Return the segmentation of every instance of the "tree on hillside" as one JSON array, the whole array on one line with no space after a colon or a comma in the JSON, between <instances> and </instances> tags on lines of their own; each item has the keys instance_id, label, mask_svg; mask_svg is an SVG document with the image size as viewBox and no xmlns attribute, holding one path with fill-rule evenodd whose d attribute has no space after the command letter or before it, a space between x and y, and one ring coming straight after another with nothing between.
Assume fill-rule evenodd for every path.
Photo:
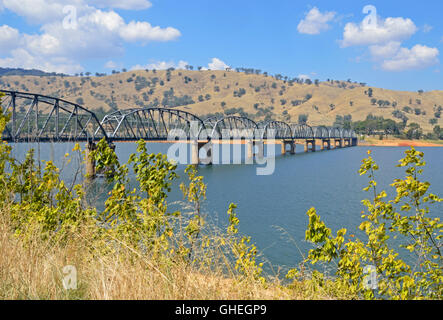
<instances>
[{"instance_id":1,"label":"tree on hillside","mask_svg":"<svg viewBox=\"0 0 443 320\"><path fill-rule=\"evenodd\" d=\"M308 115L306 114L300 114L298 117L298 124L305 125L303 124L307 124L308 119Z\"/></svg>"},{"instance_id":2,"label":"tree on hillside","mask_svg":"<svg viewBox=\"0 0 443 320\"><path fill-rule=\"evenodd\" d=\"M419 139L421 138L423 134L423 131L418 123L412 123L408 125L408 128L410 129L407 130L406 135L408 139Z\"/></svg>"}]
</instances>

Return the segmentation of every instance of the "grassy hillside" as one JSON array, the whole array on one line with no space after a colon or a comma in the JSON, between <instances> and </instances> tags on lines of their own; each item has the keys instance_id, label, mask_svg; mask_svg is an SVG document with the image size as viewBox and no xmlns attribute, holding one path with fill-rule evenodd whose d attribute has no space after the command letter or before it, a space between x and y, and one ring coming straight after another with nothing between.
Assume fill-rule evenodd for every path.
<instances>
[{"instance_id":1,"label":"grassy hillside","mask_svg":"<svg viewBox=\"0 0 443 320\"><path fill-rule=\"evenodd\" d=\"M435 125L443 126L443 122L439 117L443 104L443 91L419 92L396 91L377 88L347 81L333 81L308 84L278 80L273 77L260 74L249 74L232 71L192 71L186 70L154 71L139 70L98 77L36 76L0 76L0 88L38 93L58 97L81 104L93 110L102 109L107 112L117 109L157 106L175 107L201 115L226 114L244 114L255 120L272 119L297 122L299 115L306 114L310 125L332 125L337 116L351 115L353 121L364 120L369 113L398 121L406 116L409 123L416 122L426 131L431 131Z\"/></svg>"}]
</instances>

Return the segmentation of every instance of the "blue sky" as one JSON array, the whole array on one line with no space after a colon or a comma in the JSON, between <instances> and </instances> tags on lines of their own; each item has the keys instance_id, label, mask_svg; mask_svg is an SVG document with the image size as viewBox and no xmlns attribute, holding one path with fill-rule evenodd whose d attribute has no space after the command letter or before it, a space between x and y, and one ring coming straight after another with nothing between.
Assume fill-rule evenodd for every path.
<instances>
[{"instance_id":1,"label":"blue sky","mask_svg":"<svg viewBox=\"0 0 443 320\"><path fill-rule=\"evenodd\" d=\"M323 80L327 78L365 82L373 86L399 90L443 90L441 62L443 46L443 3L439 1L357 1L272 1L142 0L64 0L0 0L0 67L19 67L71 73L84 72L109 72L114 69L182 67L187 64L213 69L247 67L294 77L300 76ZM363 13L363 7L372 5L371 9Z\"/></svg>"}]
</instances>

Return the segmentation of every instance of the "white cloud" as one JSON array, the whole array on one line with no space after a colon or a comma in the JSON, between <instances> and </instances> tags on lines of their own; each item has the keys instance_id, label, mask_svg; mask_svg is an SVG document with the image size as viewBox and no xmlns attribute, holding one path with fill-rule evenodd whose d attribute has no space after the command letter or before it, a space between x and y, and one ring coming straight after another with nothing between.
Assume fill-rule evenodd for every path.
<instances>
[{"instance_id":1,"label":"white cloud","mask_svg":"<svg viewBox=\"0 0 443 320\"><path fill-rule=\"evenodd\" d=\"M79 72L80 64L86 59L107 59L124 54L125 44L130 42L144 45L150 42L161 42L175 40L181 36L180 31L172 27L153 26L145 21L131 21L127 23L119 14L112 10L101 10L91 6L103 4L109 7L120 7L117 1L108 1L100 0L94 1L74 0L0 0L0 6L32 21L41 23L40 33L27 34L6 25L0 27L0 52L2 56L0 60L0 66L14 65L18 67L37 68L47 71ZM77 10L77 19L76 28L65 28L64 23L63 8L66 4L74 5ZM127 9L137 9L147 8L151 5L149 1L141 0L131 0L124 2ZM18 48L22 50L13 51Z\"/></svg>"},{"instance_id":2,"label":"white cloud","mask_svg":"<svg viewBox=\"0 0 443 320\"><path fill-rule=\"evenodd\" d=\"M7 25L2 25L4 26L0 26L0 53L5 52L7 52L17 47L18 45L19 32L18 30Z\"/></svg>"},{"instance_id":3,"label":"white cloud","mask_svg":"<svg viewBox=\"0 0 443 320\"><path fill-rule=\"evenodd\" d=\"M54 72L71 74L83 71L83 69L80 65L69 60L61 57L57 57L53 59L49 60L44 57L31 55L27 50L19 48L19 49L12 50L10 57L4 58L0 58L0 67L20 68L31 69L37 69L41 70Z\"/></svg>"},{"instance_id":4,"label":"white cloud","mask_svg":"<svg viewBox=\"0 0 443 320\"><path fill-rule=\"evenodd\" d=\"M439 63L438 57L439 53L439 49L418 44L409 49L402 46L402 42L416 33L418 29L411 19L399 17L395 18L390 17L385 19L377 17L375 24L368 23L367 19L363 20L360 24L350 23L346 24L344 29L343 38L340 42L342 47L357 46L368 46L369 52L373 60L385 71L401 71L419 69L423 69ZM424 32L428 32L433 28L425 24Z\"/></svg>"},{"instance_id":5,"label":"white cloud","mask_svg":"<svg viewBox=\"0 0 443 320\"><path fill-rule=\"evenodd\" d=\"M310 79L312 78L308 75L304 74L300 74L296 77L302 80L305 80Z\"/></svg>"},{"instance_id":6,"label":"white cloud","mask_svg":"<svg viewBox=\"0 0 443 320\"><path fill-rule=\"evenodd\" d=\"M428 33L433 30L433 27L427 24L425 24L422 29L424 33Z\"/></svg>"},{"instance_id":7,"label":"white cloud","mask_svg":"<svg viewBox=\"0 0 443 320\"><path fill-rule=\"evenodd\" d=\"M381 68L386 71L401 71L426 68L436 64L440 61L438 60L439 50L436 48L432 48L421 45L416 45L411 49L401 47L401 42L390 42L384 45L375 45L369 47L372 58L381 64Z\"/></svg>"},{"instance_id":8,"label":"white cloud","mask_svg":"<svg viewBox=\"0 0 443 320\"><path fill-rule=\"evenodd\" d=\"M221 60L217 58L212 58L212 60L208 65L208 69L211 70L226 70L226 68L231 68L226 63Z\"/></svg>"},{"instance_id":9,"label":"white cloud","mask_svg":"<svg viewBox=\"0 0 443 320\"><path fill-rule=\"evenodd\" d=\"M328 23L335 17L336 12L329 12L321 13L318 8L314 7L307 13L305 18L300 21L297 28L298 32L304 34L315 35L321 33L321 32L329 29L330 27Z\"/></svg>"},{"instance_id":10,"label":"white cloud","mask_svg":"<svg viewBox=\"0 0 443 320\"><path fill-rule=\"evenodd\" d=\"M399 17L400 18L393 18L391 17L384 20L380 18L377 19L377 25L372 25L368 24L364 21L358 25L354 23L347 23L344 28L343 39L341 42L341 47L346 47L360 45L379 45L394 41L401 41L410 38L417 30L417 28L412 20Z\"/></svg>"},{"instance_id":11,"label":"white cloud","mask_svg":"<svg viewBox=\"0 0 443 320\"><path fill-rule=\"evenodd\" d=\"M181 33L177 29L170 27L163 29L157 26L153 27L147 22L138 22L132 21L127 25L123 26L120 30L120 36L125 40L129 42L144 41L142 42L155 41L169 41L174 40L181 36Z\"/></svg>"},{"instance_id":12,"label":"white cloud","mask_svg":"<svg viewBox=\"0 0 443 320\"><path fill-rule=\"evenodd\" d=\"M47 23L63 19L66 15L63 11L64 6L74 6L78 15L82 15L91 11L97 8L104 9L112 9L114 8L128 10L142 10L150 8L153 4L147 0L0 0L0 9L6 9L26 18L30 22L36 24Z\"/></svg>"},{"instance_id":13,"label":"white cloud","mask_svg":"<svg viewBox=\"0 0 443 320\"><path fill-rule=\"evenodd\" d=\"M389 71L400 71L418 69L422 69L436 64L440 61L438 60L439 50L436 48L431 48L426 46L420 45L416 45L411 49L405 48L401 48L395 56L390 59L385 60L382 65L382 69Z\"/></svg>"},{"instance_id":14,"label":"white cloud","mask_svg":"<svg viewBox=\"0 0 443 320\"><path fill-rule=\"evenodd\" d=\"M128 10L141 10L150 8L153 4L149 1L145 0L93 0L88 2L98 7L103 8L107 8L106 7L123 9Z\"/></svg>"},{"instance_id":15,"label":"white cloud","mask_svg":"<svg viewBox=\"0 0 443 320\"><path fill-rule=\"evenodd\" d=\"M145 65L136 65L131 68L131 70L142 70L146 69L151 70L155 69L158 70L165 70L170 68L181 69L186 69L186 66L190 64L186 61L180 60L177 64L173 61L152 61ZM226 63L221 60L217 58L212 58L210 64L209 62L208 67L203 67L202 70L226 70L226 68L230 68Z\"/></svg>"},{"instance_id":16,"label":"white cloud","mask_svg":"<svg viewBox=\"0 0 443 320\"><path fill-rule=\"evenodd\" d=\"M68 4L76 4L77 1L44 0L2 0L2 4L4 8L9 10L15 13L20 16L25 17L29 22L37 24L56 20L64 18L63 7Z\"/></svg>"},{"instance_id":17,"label":"white cloud","mask_svg":"<svg viewBox=\"0 0 443 320\"><path fill-rule=\"evenodd\" d=\"M117 69L118 67L118 66L114 61L110 60L111 61L107 61L104 66L107 69Z\"/></svg>"},{"instance_id":18,"label":"white cloud","mask_svg":"<svg viewBox=\"0 0 443 320\"><path fill-rule=\"evenodd\" d=\"M377 60L379 59L383 59L390 58L396 55L399 51L401 47L401 42L395 41L393 41L388 43L380 45L374 45L369 47L372 57Z\"/></svg>"},{"instance_id":19,"label":"white cloud","mask_svg":"<svg viewBox=\"0 0 443 320\"><path fill-rule=\"evenodd\" d=\"M151 70L155 69L156 70L165 70L170 68L181 69L185 69L185 68L188 64L188 62L181 60L177 63L173 61L153 61L145 65L136 65L131 68L131 70L144 70L146 69Z\"/></svg>"}]
</instances>

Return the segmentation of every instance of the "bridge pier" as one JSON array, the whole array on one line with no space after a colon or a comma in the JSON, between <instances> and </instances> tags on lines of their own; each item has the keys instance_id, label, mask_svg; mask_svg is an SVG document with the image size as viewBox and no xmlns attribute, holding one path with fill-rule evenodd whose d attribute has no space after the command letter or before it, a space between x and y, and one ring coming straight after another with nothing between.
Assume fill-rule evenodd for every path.
<instances>
[{"instance_id":1,"label":"bridge pier","mask_svg":"<svg viewBox=\"0 0 443 320\"><path fill-rule=\"evenodd\" d=\"M344 140L344 147L351 147L351 143L350 139L346 138Z\"/></svg>"},{"instance_id":2,"label":"bridge pier","mask_svg":"<svg viewBox=\"0 0 443 320\"><path fill-rule=\"evenodd\" d=\"M281 143L281 151L282 155L285 155L287 150L287 145L291 146L290 147L290 154L292 154L292 155L296 153L296 145L294 141L292 140L288 141L286 140L282 140Z\"/></svg>"},{"instance_id":3,"label":"bridge pier","mask_svg":"<svg viewBox=\"0 0 443 320\"><path fill-rule=\"evenodd\" d=\"M253 140L250 139L246 141L247 157L247 159L253 159L254 155L254 144Z\"/></svg>"},{"instance_id":4,"label":"bridge pier","mask_svg":"<svg viewBox=\"0 0 443 320\"><path fill-rule=\"evenodd\" d=\"M96 164L95 159L92 159L91 155L89 154L96 149L96 147L95 143L90 141L86 145L85 152L85 156L86 178L91 180L95 178L96 176Z\"/></svg>"},{"instance_id":5,"label":"bridge pier","mask_svg":"<svg viewBox=\"0 0 443 320\"><path fill-rule=\"evenodd\" d=\"M191 164L194 165L204 164L207 165L212 165L213 160L212 157L212 150L213 146L211 142L205 141L201 141L193 140L191 143ZM200 150L203 149L206 151L206 158L200 159Z\"/></svg>"},{"instance_id":6,"label":"bridge pier","mask_svg":"<svg viewBox=\"0 0 443 320\"><path fill-rule=\"evenodd\" d=\"M264 143L262 140L258 141L255 141L251 139L248 139L246 142L246 155L248 160L252 159L255 157L257 157L261 159L264 157ZM254 149L256 145L258 147L258 151L256 152L255 153Z\"/></svg>"},{"instance_id":7,"label":"bridge pier","mask_svg":"<svg viewBox=\"0 0 443 320\"><path fill-rule=\"evenodd\" d=\"M324 151L325 149L325 143L326 145L326 149L329 150L331 149L331 146L330 139L322 139L321 144L321 150Z\"/></svg>"},{"instance_id":8,"label":"bridge pier","mask_svg":"<svg viewBox=\"0 0 443 320\"><path fill-rule=\"evenodd\" d=\"M343 148L343 139L335 139L335 143L334 147L337 148Z\"/></svg>"},{"instance_id":9,"label":"bridge pier","mask_svg":"<svg viewBox=\"0 0 443 320\"><path fill-rule=\"evenodd\" d=\"M316 144L315 139L313 140L306 140L305 147L305 152L309 152L310 151L315 152L316 150Z\"/></svg>"}]
</instances>

